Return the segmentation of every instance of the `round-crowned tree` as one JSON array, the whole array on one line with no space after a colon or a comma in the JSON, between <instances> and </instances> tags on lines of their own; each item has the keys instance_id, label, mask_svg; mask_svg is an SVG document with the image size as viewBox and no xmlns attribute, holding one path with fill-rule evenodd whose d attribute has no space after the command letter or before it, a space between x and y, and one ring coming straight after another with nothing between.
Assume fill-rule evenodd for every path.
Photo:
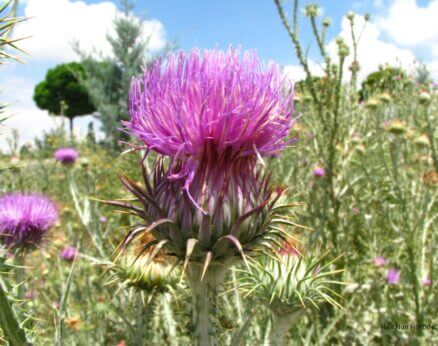
<instances>
[{"instance_id":1,"label":"round-crowned tree","mask_svg":"<svg viewBox=\"0 0 438 346\"><path fill-rule=\"evenodd\" d=\"M86 79L86 73L82 65L72 61L71 63L61 64L47 71L45 80L36 85L34 92L33 98L36 104L40 109L47 110L54 115L67 117L69 120L71 137L73 138L73 119L78 116L90 114L96 111L94 106L86 89L80 84L79 79Z\"/></svg>"}]
</instances>

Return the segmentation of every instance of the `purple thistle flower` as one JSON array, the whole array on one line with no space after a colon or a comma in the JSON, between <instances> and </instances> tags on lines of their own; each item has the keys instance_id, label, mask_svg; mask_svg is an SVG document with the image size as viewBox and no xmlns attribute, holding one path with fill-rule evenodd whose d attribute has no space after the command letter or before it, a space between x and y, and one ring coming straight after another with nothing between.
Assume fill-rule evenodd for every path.
<instances>
[{"instance_id":1,"label":"purple thistle flower","mask_svg":"<svg viewBox=\"0 0 438 346\"><path fill-rule=\"evenodd\" d=\"M388 271L386 281L387 279L388 284L398 284L400 279L400 271L394 268L390 268Z\"/></svg>"},{"instance_id":2,"label":"purple thistle flower","mask_svg":"<svg viewBox=\"0 0 438 346\"><path fill-rule=\"evenodd\" d=\"M324 168L320 167L316 167L313 172L314 176L317 177L324 177L326 173Z\"/></svg>"},{"instance_id":3,"label":"purple thistle flower","mask_svg":"<svg viewBox=\"0 0 438 346\"><path fill-rule=\"evenodd\" d=\"M102 224L106 224L107 222L107 218L103 216L102 215L99 219L99 222Z\"/></svg>"},{"instance_id":4,"label":"purple thistle flower","mask_svg":"<svg viewBox=\"0 0 438 346\"><path fill-rule=\"evenodd\" d=\"M72 148L60 148L55 151L54 155L55 159L63 164L73 164L76 160L78 158L79 154L76 149Z\"/></svg>"},{"instance_id":5,"label":"purple thistle flower","mask_svg":"<svg viewBox=\"0 0 438 346\"><path fill-rule=\"evenodd\" d=\"M279 67L275 65L263 70L254 51L241 54L240 50L230 48L225 52L211 50L173 53L169 55L165 61L159 61L144 73L144 77L133 80L130 93L130 121L123 122L127 131L143 141L146 147L159 153L171 157L172 161L170 179L183 178L185 182L184 188L187 192L199 171L207 171L209 178L224 182L228 180L228 175L251 171L258 158L279 154L288 143L285 139L293 123L293 91L285 97L283 79ZM174 168L178 161L187 162L177 173Z\"/></svg>"},{"instance_id":6,"label":"purple thistle flower","mask_svg":"<svg viewBox=\"0 0 438 346\"><path fill-rule=\"evenodd\" d=\"M351 210L353 214L358 215L360 213L360 209L356 207L353 207Z\"/></svg>"},{"instance_id":7,"label":"purple thistle flower","mask_svg":"<svg viewBox=\"0 0 438 346\"><path fill-rule=\"evenodd\" d=\"M77 255L78 253L78 252L77 248L69 246L63 249L60 254L61 259L68 261L73 261Z\"/></svg>"},{"instance_id":8,"label":"purple thistle flower","mask_svg":"<svg viewBox=\"0 0 438 346\"><path fill-rule=\"evenodd\" d=\"M34 300L36 296L35 292L31 291L29 291L25 293L25 298L28 300Z\"/></svg>"},{"instance_id":9,"label":"purple thistle flower","mask_svg":"<svg viewBox=\"0 0 438 346\"><path fill-rule=\"evenodd\" d=\"M423 278L422 283L423 281L423 285L428 287L431 286L432 282L432 280L430 279L428 274L426 272L426 274Z\"/></svg>"},{"instance_id":10,"label":"purple thistle flower","mask_svg":"<svg viewBox=\"0 0 438 346\"><path fill-rule=\"evenodd\" d=\"M12 247L30 247L39 243L45 234L58 220L58 213L56 205L47 198L38 194L28 194L12 193L0 197L0 241Z\"/></svg>"},{"instance_id":11,"label":"purple thistle flower","mask_svg":"<svg viewBox=\"0 0 438 346\"><path fill-rule=\"evenodd\" d=\"M388 261L383 257L382 256L378 256L374 258L373 262L375 266L379 267L384 266L386 265Z\"/></svg>"}]
</instances>

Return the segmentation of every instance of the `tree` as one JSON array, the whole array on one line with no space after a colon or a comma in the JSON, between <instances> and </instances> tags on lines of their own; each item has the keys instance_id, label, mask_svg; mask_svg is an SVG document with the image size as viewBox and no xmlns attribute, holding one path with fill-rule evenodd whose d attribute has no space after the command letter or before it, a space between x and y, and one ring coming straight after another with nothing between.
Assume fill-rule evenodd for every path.
<instances>
[{"instance_id":1,"label":"tree","mask_svg":"<svg viewBox=\"0 0 438 346\"><path fill-rule=\"evenodd\" d=\"M411 84L408 78L406 73L400 68L393 67L389 66L380 66L378 71L373 72L367 76L365 80L362 83L362 87L359 93L361 99L366 99L372 96L389 90L393 91L406 88Z\"/></svg>"},{"instance_id":2,"label":"tree","mask_svg":"<svg viewBox=\"0 0 438 346\"><path fill-rule=\"evenodd\" d=\"M96 57L88 53L81 51L80 47L76 44L76 51L82 56L82 63L87 73L87 79L81 81L89 93L98 113L97 117L102 122L102 128L108 140L116 146L117 140L128 138L125 134L119 130L121 126L121 120L129 120L128 107L128 101L131 77L140 74L142 66L150 64L154 59L148 48L149 38L142 39L142 21L133 15L132 10L133 6L128 1L124 0L122 4L123 15L119 15L114 19L115 36L106 36L112 50L112 57Z\"/></svg>"},{"instance_id":3,"label":"tree","mask_svg":"<svg viewBox=\"0 0 438 346\"><path fill-rule=\"evenodd\" d=\"M44 81L40 82L35 88L33 98L37 106L41 109L48 110L51 114L65 116L69 119L70 127L70 133L72 139L73 137L73 121L75 117L92 113L96 110L85 87L79 83L78 78L82 79L86 79L86 73L84 68L80 63L71 62L73 63L61 64L48 70Z\"/></svg>"}]
</instances>

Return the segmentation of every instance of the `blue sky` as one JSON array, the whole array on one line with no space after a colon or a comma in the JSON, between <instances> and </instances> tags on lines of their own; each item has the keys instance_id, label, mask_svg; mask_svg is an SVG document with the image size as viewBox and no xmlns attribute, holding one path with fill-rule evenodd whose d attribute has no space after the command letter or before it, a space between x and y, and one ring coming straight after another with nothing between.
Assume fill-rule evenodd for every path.
<instances>
[{"instance_id":1,"label":"blue sky","mask_svg":"<svg viewBox=\"0 0 438 346\"><path fill-rule=\"evenodd\" d=\"M5 149L5 138L13 127L19 130L22 144L59 124L59 118L49 117L47 113L37 109L32 100L34 86L44 78L47 69L60 63L78 59L70 47L71 39L77 39L87 51L94 47L107 54L109 49L105 36L112 29L112 21L119 5L119 1L99 0L21 0L20 14L33 17L16 30L16 36L33 36L22 43L22 47L30 53L24 65L12 63L0 68L0 102L11 102L10 110L15 115L6 122L6 128L0 129L5 134L0 137L0 149ZM263 60L276 62L283 66L285 72L297 81L303 75L295 57L293 45L281 23L273 0L138 0L134 12L143 20L145 32L152 33L151 47L157 50L175 39L179 47L186 50L196 47L225 49L228 45L240 45L245 49L256 49ZM343 16L350 10L360 14L371 13L372 22L368 24L359 46L359 59L362 67L361 78L373 71L382 63L398 64L409 69L416 57L426 63L434 77L438 80L438 27L435 22L438 17L438 0L337 0L302 1L300 6L302 10L307 3L318 3L323 9L322 18L329 16L333 21L327 35L327 48L331 55L336 56L335 38L342 35L348 42L351 34ZM317 74L321 71L315 44L306 18L301 16L300 37L304 49L309 49L312 70ZM83 131L92 117L85 117L76 122L78 129ZM284 5L287 13L291 15L293 3L289 0ZM358 16L356 31L361 32L363 19Z\"/></svg>"}]
</instances>

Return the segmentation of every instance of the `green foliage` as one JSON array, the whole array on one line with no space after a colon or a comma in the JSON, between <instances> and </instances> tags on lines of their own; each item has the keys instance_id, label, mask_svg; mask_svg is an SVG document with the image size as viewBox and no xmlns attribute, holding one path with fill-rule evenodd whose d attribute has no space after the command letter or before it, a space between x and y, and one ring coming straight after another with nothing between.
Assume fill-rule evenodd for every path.
<instances>
[{"instance_id":1,"label":"green foliage","mask_svg":"<svg viewBox=\"0 0 438 346\"><path fill-rule=\"evenodd\" d=\"M366 79L362 83L362 87L359 93L362 99L367 99L370 97L380 93L388 92L390 90L392 91L409 88L413 83L408 79L405 71L400 68L396 68L388 66L381 66L378 71L372 73L368 75Z\"/></svg>"},{"instance_id":2,"label":"green foliage","mask_svg":"<svg viewBox=\"0 0 438 346\"><path fill-rule=\"evenodd\" d=\"M73 62L71 63L61 64L47 71L45 80L36 85L33 98L38 107L42 109L47 110L54 115L62 115L70 118L93 113L95 109L85 88L79 82L77 78L86 79L86 75L83 65Z\"/></svg>"},{"instance_id":3,"label":"green foliage","mask_svg":"<svg viewBox=\"0 0 438 346\"><path fill-rule=\"evenodd\" d=\"M8 294L3 287L4 282L2 276L10 270L10 266L6 262L6 257L3 257L3 253L0 251L0 332L3 332L4 338L8 341L11 346L18 346L27 345L26 335L15 315L13 311L11 303L8 298ZM0 340L2 339L0 333Z\"/></svg>"},{"instance_id":4,"label":"green foliage","mask_svg":"<svg viewBox=\"0 0 438 346\"><path fill-rule=\"evenodd\" d=\"M77 50L82 57L82 63L87 73L88 78L80 81L88 91L98 112L98 117L102 124L102 128L106 135L108 141L115 144L117 140L122 138L126 139L126 135L119 130L121 120L128 120L128 98L131 78L139 74L143 65L151 63L153 59L148 48L148 39L143 39L142 26L140 19L136 18L131 11L132 6L125 1L123 5L124 15L117 16L114 21L115 37L108 36L107 39L112 49L112 56L99 58L82 51L78 45Z\"/></svg>"},{"instance_id":5,"label":"green foliage","mask_svg":"<svg viewBox=\"0 0 438 346\"><path fill-rule=\"evenodd\" d=\"M18 38L12 39L10 38L13 28L19 23L25 20L25 18L15 17L18 4L18 0L5 0L0 6L0 65L2 65L6 60L11 59L22 61L19 57L10 53L5 50L8 48L14 50L23 51L17 46L17 42L22 40L22 38L16 39Z\"/></svg>"}]
</instances>

